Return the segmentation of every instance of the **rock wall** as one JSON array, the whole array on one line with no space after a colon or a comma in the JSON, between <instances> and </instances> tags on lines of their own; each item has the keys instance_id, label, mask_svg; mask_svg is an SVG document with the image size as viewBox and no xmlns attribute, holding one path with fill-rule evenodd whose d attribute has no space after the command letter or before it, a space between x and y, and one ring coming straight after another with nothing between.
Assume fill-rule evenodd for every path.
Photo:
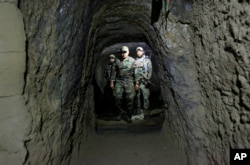
<instances>
[{"instance_id":1,"label":"rock wall","mask_svg":"<svg viewBox=\"0 0 250 165\"><path fill-rule=\"evenodd\" d=\"M93 89L91 85L87 85L91 82L90 76L91 72L86 72L89 68L89 56L86 56L86 45L85 41L89 24L90 14L88 1L65 1L60 0L54 1L48 0L42 1L36 0L31 2L27 0L20 1L20 8L24 16L25 28L27 39L26 47L27 55L27 64L26 85L25 90L26 100L32 120L32 126L26 146L29 153L24 164L68 164L70 159L70 155L82 140L82 136L86 137L88 130L93 123Z\"/></svg>"},{"instance_id":2,"label":"rock wall","mask_svg":"<svg viewBox=\"0 0 250 165\"><path fill-rule=\"evenodd\" d=\"M12 165L11 164L21 165L25 160L27 153L25 146L25 141L27 141L27 136L29 131L30 123L30 119L25 104L25 100L23 95L24 91L23 90L25 83L24 79L25 69L26 54L25 53L25 40L24 27L22 19L22 15L17 7L17 1L4 1L0 0L0 20L1 24L0 33L0 113L1 111L0 120L0 164Z\"/></svg>"},{"instance_id":3,"label":"rock wall","mask_svg":"<svg viewBox=\"0 0 250 165\"><path fill-rule=\"evenodd\" d=\"M248 122L249 116L249 108L248 104L249 96L249 49L247 46L249 43L249 20L248 22L249 13L248 2L244 1L236 1L230 2L226 1L216 2L206 1L200 2L196 1L189 5L187 3L185 8L190 10L184 10L187 16L178 14L179 9L175 8L174 11L175 18L169 15L167 24L160 24L168 30L156 25L162 39L167 47L166 66L161 68L166 68L168 76L173 87L173 91L167 91L164 93L174 93L175 101L167 98L170 107L166 119L169 119L173 135L177 134L179 141L187 141L186 149L188 154L190 164L210 164L229 164L229 155L230 148L249 148L249 126ZM179 29L182 27L187 26L188 31ZM198 151L204 154L197 156ZM174 117L180 120L172 121ZM165 19L163 15L160 21ZM182 117L175 117L175 114ZM183 127L183 131L178 130ZM185 34L189 31L189 35Z\"/></svg>"},{"instance_id":4,"label":"rock wall","mask_svg":"<svg viewBox=\"0 0 250 165\"><path fill-rule=\"evenodd\" d=\"M202 129L206 126L204 122L206 111L206 107L201 104L201 99L202 97L200 92L201 88L198 82L198 72L196 68L195 58L193 49L192 40L190 21L188 16L192 14L191 5L190 1L177 1L176 4L172 3L169 8L171 11L167 16L167 12L161 11L160 20L153 25L158 37L158 41L153 41L154 49L159 51L160 60L159 67L159 76L161 80L161 88L163 97L165 101L166 115L166 119L164 125L164 129L170 129L173 143L177 143L180 149L184 149L187 155L188 160L188 164L208 164L207 154L204 145L208 142L208 138L205 135ZM173 6L177 4L179 5L177 7Z\"/></svg>"},{"instance_id":5,"label":"rock wall","mask_svg":"<svg viewBox=\"0 0 250 165\"><path fill-rule=\"evenodd\" d=\"M201 88L202 99L202 103L206 108L206 117L204 123L208 126L203 128L204 135L209 138L209 143L205 145L209 160L215 164L229 164L229 148L250 148L249 133L249 97L250 99L249 91L250 87L249 68L250 51L249 44L249 15L250 11L249 6L249 1L224 1L195 1L193 7L192 25L193 31L193 42L195 61L198 74L198 81Z\"/></svg>"},{"instance_id":6,"label":"rock wall","mask_svg":"<svg viewBox=\"0 0 250 165\"><path fill-rule=\"evenodd\" d=\"M249 1L222 1L218 2L208 1L181 1L182 7L176 6L168 16L167 22L163 22L167 19L163 14L159 21L154 25L159 32L158 33L165 45L165 52L161 52L163 61L161 74L163 82L169 83L172 89L167 88L162 84L162 88L168 108L166 118L169 123L165 123L171 128L173 136L185 146L188 157L189 164L229 164L230 148L249 148L249 86L249 46L249 9ZM170 98L168 94L174 95Z\"/></svg>"}]
</instances>

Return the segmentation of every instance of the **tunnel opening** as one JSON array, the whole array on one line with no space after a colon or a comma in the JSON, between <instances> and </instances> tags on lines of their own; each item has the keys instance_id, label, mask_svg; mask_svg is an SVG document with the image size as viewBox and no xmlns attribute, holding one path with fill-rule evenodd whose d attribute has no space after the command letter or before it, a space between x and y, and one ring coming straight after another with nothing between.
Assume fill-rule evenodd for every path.
<instances>
[{"instance_id":1,"label":"tunnel opening","mask_svg":"<svg viewBox=\"0 0 250 165\"><path fill-rule=\"evenodd\" d=\"M110 87L110 83L105 76L105 69L109 69L109 55L112 54L118 59L122 58L121 57L121 52L120 50L123 45L127 45L129 49L129 56L137 60L136 48L141 46L144 50L146 58L151 60L153 69L152 76L149 80L148 87L150 93L149 96L149 109L151 117L159 117L160 123L157 123L160 128L163 122L165 113L163 107L163 102L160 90L159 84L158 69L158 65L156 61L157 56L153 53L154 51L144 42L127 42L123 43L119 43L106 47L102 50L97 62L95 71L95 75L93 80L94 88L95 112L97 123L97 132L101 132L100 127L101 129L100 123L104 123L99 121L100 120L111 121L115 121L114 117L117 115L117 110L115 106L114 89L112 90ZM124 109L126 106L126 97L123 93L123 100L122 100ZM141 106L143 107L145 103L143 101L143 96L141 93L140 98ZM136 111L136 97L134 97L133 111ZM132 118L136 118L134 115ZM142 118L138 120L144 120ZM139 121L134 121L137 122Z\"/></svg>"}]
</instances>

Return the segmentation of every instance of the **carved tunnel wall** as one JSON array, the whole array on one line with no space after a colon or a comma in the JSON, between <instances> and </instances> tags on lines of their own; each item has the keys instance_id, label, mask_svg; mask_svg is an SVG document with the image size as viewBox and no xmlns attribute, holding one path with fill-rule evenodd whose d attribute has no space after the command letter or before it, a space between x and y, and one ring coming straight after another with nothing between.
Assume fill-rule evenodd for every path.
<instances>
[{"instance_id":1,"label":"carved tunnel wall","mask_svg":"<svg viewBox=\"0 0 250 165\"><path fill-rule=\"evenodd\" d=\"M93 85L94 71L100 54L103 49L111 45L124 42L144 42L151 47L156 58L159 70L158 74L161 92L163 97L166 117L163 132L170 128L171 135L180 146L185 149L189 164L229 164L229 148L249 148L249 121L250 117L249 70L249 1L230 1L224 0L217 2L212 1L180 0L172 1L170 6L175 4L167 18L161 10L160 19L151 26L151 0L121 0L91 1L47 0L41 1L35 0L31 2L27 0L14 1L2 0L0 4L8 6L22 15L24 24L23 31L16 35L20 40L22 34L26 36L26 43L23 38L19 41L9 35L9 39L21 43L21 49L3 49L9 46L0 43L0 55L6 57L8 53L15 51L25 53L27 58L22 58L17 62L18 66L26 65L17 80L23 82L17 91L17 97L24 99L13 113L17 114L21 108L23 116L17 116L23 128L16 132L13 120L5 120L10 117L3 111L3 116L0 122L9 121L6 125L11 127L9 134L4 134L5 138L1 138L0 153L7 155L1 162L18 162L17 160L24 160L19 164L38 164L42 162L46 164L61 164L69 162L72 152L77 150L80 143L87 138L88 132L93 130L94 120L94 92ZM0 103L4 110L9 112L12 97L7 98L1 92ZM17 143L10 145L9 138L20 139ZM16 62L12 61L4 64L8 67L12 66ZM3 74L8 72L0 67L2 81ZM21 16L11 20L15 22L21 21ZM10 11L0 10L7 15L12 15ZM5 17L0 17L2 23L6 21ZM6 41L4 37L0 37L0 41ZM9 24L6 29L14 26ZM0 31L2 35L6 31ZM4 82L8 82L5 77Z\"/></svg>"}]
</instances>

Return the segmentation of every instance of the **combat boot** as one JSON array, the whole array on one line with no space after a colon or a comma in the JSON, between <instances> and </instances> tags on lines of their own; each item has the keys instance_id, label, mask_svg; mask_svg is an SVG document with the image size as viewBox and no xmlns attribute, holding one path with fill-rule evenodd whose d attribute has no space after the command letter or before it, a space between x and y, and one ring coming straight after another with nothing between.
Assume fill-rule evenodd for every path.
<instances>
[{"instance_id":1,"label":"combat boot","mask_svg":"<svg viewBox=\"0 0 250 165\"><path fill-rule=\"evenodd\" d=\"M142 109L139 109L135 110L135 111L132 116L132 120L143 120L144 118L144 113Z\"/></svg>"}]
</instances>

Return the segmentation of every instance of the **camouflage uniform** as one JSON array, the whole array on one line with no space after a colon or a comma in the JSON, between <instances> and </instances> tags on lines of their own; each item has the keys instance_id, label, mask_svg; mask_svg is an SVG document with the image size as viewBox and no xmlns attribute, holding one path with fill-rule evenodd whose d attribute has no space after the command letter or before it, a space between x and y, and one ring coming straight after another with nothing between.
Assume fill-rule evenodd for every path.
<instances>
[{"instance_id":1,"label":"camouflage uniform","mask_svg":"<svg viewBox=\"0 0 250 165\"><path fill-rule=\"evenodd\" d=\"M131 118L133 107L135 93L134 86L134 67L133 69L134 58L133 58L129 56L125 59L121 60L119 65L116 65L115 69L111 77L112 77L112 81L116 82L115 83L114 92L115 100L115 104L118 111L118 114L125 114L130 118ZM126 101L126 109L123 109L122 105L123 93L125 93Z\"/></svg>"},{"instance_id":2,"label":"camouflage uniform","mask_svg":"<svg viewBox=\"0 0 250 165\"><path fill-rule=\"evenodd\" d=\"M115 63L110 63L108 64L107 64L105 68L104 75L107 81L110 81L113 68L114 64Z\"/></svg>"},{"instance_id":3,"label":"camouflage uniform","mask_svg":"<svg viewBox=\"0 0 250 165\"><path fill-rule=\"evenodd\" d=\"M114 113L115 109L115 107L113 103L115 102L114 96L113 95L113 91L110 87L110 83L112 74L114 71L115 67L117 64L116 59L114 62L110 62L106 65L104 73L104 76L107 81L106 85L104 89L104 101L105 105L104 105L106 110L108 110L108 113ZM112 54L109 56L112 57L115 59L115 56Z\"/></svg>"},{"instance_id":4,"label":"camouflage uniform","mask_svg":"<svg viewBox=\"0 0 250 165\"><path fill-rule=\"evenodd\" d=\"M137 114L142 113L141 106L141 100L140 98L142 93L143 99L143 107L144 111L148 113L149 105L149 101L150 91L148 87L147 86L147 80L149 80L151 78L152 74L152 65L151 60L144 55L140 58L136 58L134 65L135 69L135 81L139 83L139 89L136 93L135 101L136 105L136 109L135 114Z\"/></svg>"}]
</instances>

